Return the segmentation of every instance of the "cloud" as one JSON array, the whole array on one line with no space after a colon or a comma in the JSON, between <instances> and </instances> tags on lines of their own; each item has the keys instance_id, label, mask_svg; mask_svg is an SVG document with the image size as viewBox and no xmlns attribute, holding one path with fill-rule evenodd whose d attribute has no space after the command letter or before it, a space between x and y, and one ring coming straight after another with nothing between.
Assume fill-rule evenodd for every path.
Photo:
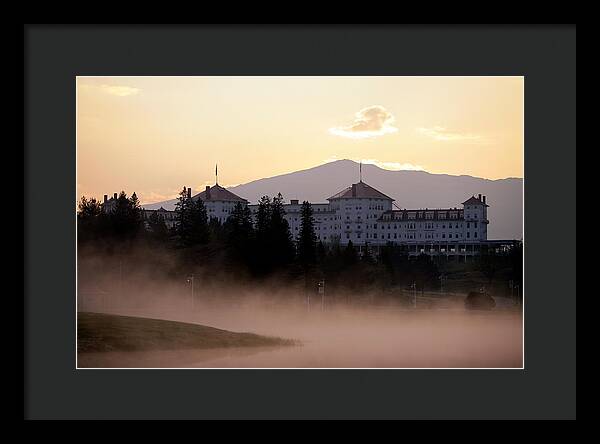
<instances>
[{"instance_id":1,"label":"cloud","mask_svg":"<svg viewBox=\"0 0 600 444\"><path fill-rule=\"evenodd\" d=\"M111 95L121 97L136 95L140 93L141 89L129 86L123 85L111 85L107 84L93 85L86 84L79 86L83 89L95 89L101 92Z\"/></svg>"},{"instance_id":2,"label":"cloud","mask_svg":"<svg viewBox=\"0 0 600 444\"><path fill-rule=\"evenodd\" d=\"M437 141L450 141L448 142L457 141L467 142L488 143L485 139L479 135L467 133L461 133L449 131L447 128L439 126L432 127L420 127L415 130L424 135L432 138Z\"/></svg>"},{"instance_id":3,"label":"cloud","mask_svg":"<svg viewBox=\"0 0 600 444\"><path fill-rule=\"evenodd\" d=\"M424 171L424 169L422 166L409 163L389 162L380 161L376 159L362 159L362 164L372 164L377 166L383 169L396 171L397 170Z\"/></svg>"},{"instance_id":4,"label":"cloud","mask_svg":"<svg viewBox=\"0 0 600 444\"><path fill-rule=\"evenodd\" d=\"M393 133L398 132L397 128L393 126L394 120L393 115L382 106L378 105L374 105L362 109L355 114L355 118L351 124L347 126L335 127L329 129L329 133L338 136L356 139L371 138Z\"/></svg>"}]
</instances>

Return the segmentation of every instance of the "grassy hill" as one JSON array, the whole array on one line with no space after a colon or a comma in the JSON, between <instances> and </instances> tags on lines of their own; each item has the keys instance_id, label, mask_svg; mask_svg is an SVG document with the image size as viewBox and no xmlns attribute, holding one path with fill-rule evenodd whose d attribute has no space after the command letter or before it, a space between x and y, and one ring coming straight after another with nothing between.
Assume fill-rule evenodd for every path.
<instances>
[{"instance_id":1,"label":"grassy hill","mask_svg":"<svg viewBox=\"0 0 600 444\"><path fill-rule=\"evenodd\" d=\"M78 352L137 351L189 349L207 349L229 347L242 347L292 345L297 345L296 341L247 333L238 333L206 326L172 321L86 312L79 312L78 317Z\"/></svg>"}]
</instances>

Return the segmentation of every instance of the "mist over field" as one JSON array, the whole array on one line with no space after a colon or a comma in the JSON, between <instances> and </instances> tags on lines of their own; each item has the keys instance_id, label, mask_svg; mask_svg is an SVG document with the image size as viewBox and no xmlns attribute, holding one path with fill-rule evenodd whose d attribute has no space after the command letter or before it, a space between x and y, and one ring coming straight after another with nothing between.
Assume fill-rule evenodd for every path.
<instances>
[{"instance_id":1,"label":"mist over field","mask_svg":"<svg viewBox=\"0 0 600 444\"><path fill-rule=\"evenodd\" d=\"M469 311L464 308L464 296L457 295L440 298L428 293L418 294L416 309L410 292L402 297L373 292L338 291L324 296L304 291L301 286L275 278L258 283L240 283L217 270L196 268L193 298L190 284L184 276L166 277L152 271L152 266L136 266L134 271L120 260L88 256L79 261L78 311L110 313L130 316L177 321L208 326L235 332L246 332L298 341L298 345L287 347L226 348L214 350L168 350L129 352L79 353L78 367L177 367L240 368L389 368L522 367L522 315L504 298L497 298L498 305L494 311Z\"/></svg>"}]
</instances>

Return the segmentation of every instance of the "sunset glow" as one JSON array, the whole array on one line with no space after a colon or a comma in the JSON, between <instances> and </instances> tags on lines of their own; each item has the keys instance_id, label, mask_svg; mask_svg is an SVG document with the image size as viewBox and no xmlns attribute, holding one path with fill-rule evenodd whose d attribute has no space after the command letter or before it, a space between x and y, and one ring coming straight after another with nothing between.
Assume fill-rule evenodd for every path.
<instances>
[{"instance_id":1,"label":"sunset glow","mask_svg":"<svg viewBox=\"0 0 600 444\"><path fill-rule=\"evenodd\" d=\"M523 177L523 97L524 79L520 77L78 77L77 85L77 194L96 197L122 190L136 193L144 204L173 198L185 184L199 190L214 182L215 163L219 163L219 183L228 186L308 168L336 159L351 159L393 170L405 169L489 178Z\"/></svg>"}]
</instances>

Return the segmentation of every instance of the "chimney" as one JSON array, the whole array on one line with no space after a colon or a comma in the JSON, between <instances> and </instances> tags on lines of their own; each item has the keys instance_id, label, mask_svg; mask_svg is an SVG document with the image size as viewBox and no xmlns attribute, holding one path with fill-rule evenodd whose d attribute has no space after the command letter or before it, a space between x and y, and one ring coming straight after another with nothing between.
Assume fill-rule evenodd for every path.
<instances>
[{"instance_id":1,"label":"chimney","mask_svg":"<svg viewBox=\"0 0 600 444\"><path fill-rule=\"evenodd\" d=\"M104 197L104 203L106 204L108 199L108 195L105 194Z\"/></svg>"},{"instance_id":2,"label":"chimney","mask_svg":"<svg viewBox=\"0 0 600 444\"><path fill-rule=\"evenodd\" d=\"M356 184L352 184L352 197L356 197Z\"/></svg>"},{"instance_id":3,"label":"chimney","mask_svg":"<svg viewBox=\"0 0 600 444\"><path fill-rule=\"evenodd\" d=\"M187 197L190 198L191 198L191 189L192 188L188 187L187 192Z\"/></svg>"},{"instance_id":4,"label":"chimney","mask_svg":"<svg viewBox=\"0 0 600 444\"><path fill-rule=\"evenodd\" d=\"M486 204L486 197L484 194L483 199L483 203Z\"/></svg>"},{"instance_id":5,"label":"chimney","mask_svg":"<svg viewBox=\"0 0 600 444\"><path fill-rule=\"evenodd\" d=\"M210 192L210 186L207 185L205 189L205 198L206 200L210 200L211 199Z\"/></svg>"},{"instance_id":6,"label":"chimney","mask_svg":"<svg viewBox=\"0 0 600 444\"><path fill-rule=\"evenodd\" d=\"M113 197L116 201L117 199L117 193L114 193Z\"/></svg>"},{"instance_id":7,"label":"chimney","mask_svg":"<svg viewBox=\"0 0 600 444\"><path fill-rule=\"evenodd\" d=\"M293 205L297 205L299 204L299 200L295 199L291 200L290 199L290 204Z\"/></svg>"},{"instance_id":8,"label":"chimney","mask_svg":"<svg viewBox=\"0 0 600 444\"><path fill-rule=\"evenodd\" d=\"M478 198L481 202L482 198L482 194L478 194Z\"/></svg>"}]
</instances>

